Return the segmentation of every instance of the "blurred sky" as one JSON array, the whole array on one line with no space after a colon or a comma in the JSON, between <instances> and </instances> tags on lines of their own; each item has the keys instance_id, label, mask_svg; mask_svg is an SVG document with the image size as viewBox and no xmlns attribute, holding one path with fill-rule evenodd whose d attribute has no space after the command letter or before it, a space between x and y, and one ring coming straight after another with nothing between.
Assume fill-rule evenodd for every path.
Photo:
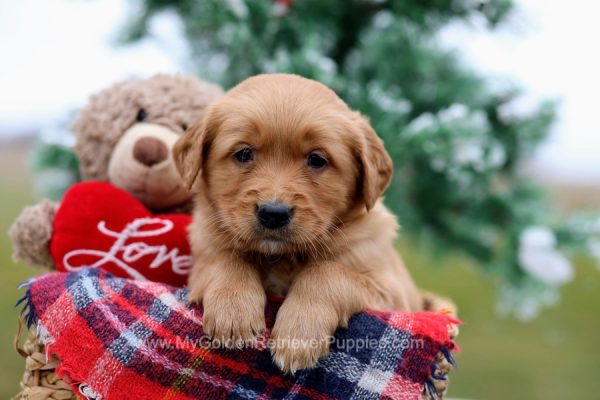
<instances>
[{"instance_id":1,"label":"blurred sky","mask_svg":"<svg viewBox=\"0 0 600 400\"><path fill-rule=\"evenodd\" d=\"M115 81L132 76L146 76L159 72L190 71L186 62L187 48L181 37L181 25L175 16L166 14L152 23L153 38L131 46L114 46L127 12L135 12L126 0L0 0L0 137L32 130L66 116L66 112L84 103L89 95ZM600 36L598 17L600 3L587 0L516 0L519 8L508 25L491 34L476 20L448 27L440 36L445 45L459 48L467 63L497 82L513 81L523 86L527 95L512 112L530 109L540 98L561 98L560 117L553 130L553 136L540 152L535 162L546 174L565 179L600 183L600 112L597 105L600 94L600 58L597 41Z\"/></svg>"}]
</instances>

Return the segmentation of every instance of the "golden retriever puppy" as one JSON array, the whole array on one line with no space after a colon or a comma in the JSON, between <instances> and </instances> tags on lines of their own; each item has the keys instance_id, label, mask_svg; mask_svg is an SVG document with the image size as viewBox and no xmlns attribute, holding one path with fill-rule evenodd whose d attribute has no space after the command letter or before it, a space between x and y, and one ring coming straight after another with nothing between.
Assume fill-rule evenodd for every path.
<instances>
[{"instance_id":1,"label":"golden retriever puppy","mask_svg":"<svg viewBox=\"0 0 600 400\"><path fill-rule=\"evenodd\" d=\"M215 339L238 344L252 339L265 328L264 311L267 292L285 297L276 319L271 338L273 359L283 371L292 372L314 366L320 356L327 355L330 336L354 314L365 308L381 310L417 310L423 308L424 300L393 246L398 226L395 218L379 200L392 176L392 163L380 139L365 118L348 107L332 90L317 82L294 75L272 74L248 78L206 109L204 118L188 130L175 146L174 155L179 170L188 186L197 188L196 208L190 234L194 265L189 280L190 300L203 303L204 310L204 331Z\"/></svg>"}]
</instances>

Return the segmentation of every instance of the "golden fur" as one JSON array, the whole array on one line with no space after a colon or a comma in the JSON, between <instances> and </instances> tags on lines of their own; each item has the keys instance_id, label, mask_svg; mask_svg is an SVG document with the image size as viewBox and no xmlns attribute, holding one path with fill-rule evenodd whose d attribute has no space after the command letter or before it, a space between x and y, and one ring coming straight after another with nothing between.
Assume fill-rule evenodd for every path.
<instances>
[{"instance_id":1,"label":"golden fur","mask_svg":"<svg viewBox=\"0 0 600 400\"><path fill-rule=\"evenodd\" d=\"M189 281L190 299L204 304L204 332L219 340L249 341L265 327L264 312L267 292L285 297L272 332L274 360L282 370L291 372L313 366L328 350L328 338L338 327L346 324L351 315L365 308L381 310L417 310L423 308L424 300L394 248L397 226L396 220L379 199L392 177L392 163L380 139L365 118L350 109L332 90L317 82L294 75L272 74L249 78L231 90L207 109L204 117L185 133L174 148L174 157L185 182L191 187L198 185L195 214L190 233L194 264ZM264 201L278 201L292 205L294 212L290 227L280 232L262 229L257 222L255 212L257 205ZM323 153L329 162L321 171L307 167L307 155L315 150ZM253 149L255 159L247 164L239 164L232 155L245 145Z\"/></svg>"}]
</instances>

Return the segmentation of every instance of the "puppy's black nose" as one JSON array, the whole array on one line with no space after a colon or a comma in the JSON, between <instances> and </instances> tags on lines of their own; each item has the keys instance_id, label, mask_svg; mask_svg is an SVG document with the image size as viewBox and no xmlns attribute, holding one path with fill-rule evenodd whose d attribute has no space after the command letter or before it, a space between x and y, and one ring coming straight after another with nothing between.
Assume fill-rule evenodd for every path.
<instances>
[{"instance_id":1,"label":"puppy's black nose","mask_svg":"<svg viewBox=\"0 0 600 400\"><path fill-rule=\"evenodd\" d=\"M269 229L278 229L287 226L291 220L294 211L287 205L283 203L262 203L257 209L257 218L261 225Z\"/></svg>"}]
</instances>

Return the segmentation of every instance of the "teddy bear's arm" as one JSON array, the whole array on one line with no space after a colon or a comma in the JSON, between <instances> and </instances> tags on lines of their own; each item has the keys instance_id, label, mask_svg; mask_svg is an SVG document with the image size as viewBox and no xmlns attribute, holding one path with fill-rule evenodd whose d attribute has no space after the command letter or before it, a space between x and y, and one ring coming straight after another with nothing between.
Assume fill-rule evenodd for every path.
<instances>
[{"instance_id":1,"label":"teddy bear's arm","mask_svg":"<svg viewBox=\"0 0 600 400\"><path fill-rule=\"evenodd\" d=\"M45 268L52 268L53 264L49 246L51 237L54 218L59 205L48 200L43 200L37 204L24 208L12 225L9 231L9 236L13 246L13 260L23 262L30 265Z\"/></svg>"}]
</instances>

